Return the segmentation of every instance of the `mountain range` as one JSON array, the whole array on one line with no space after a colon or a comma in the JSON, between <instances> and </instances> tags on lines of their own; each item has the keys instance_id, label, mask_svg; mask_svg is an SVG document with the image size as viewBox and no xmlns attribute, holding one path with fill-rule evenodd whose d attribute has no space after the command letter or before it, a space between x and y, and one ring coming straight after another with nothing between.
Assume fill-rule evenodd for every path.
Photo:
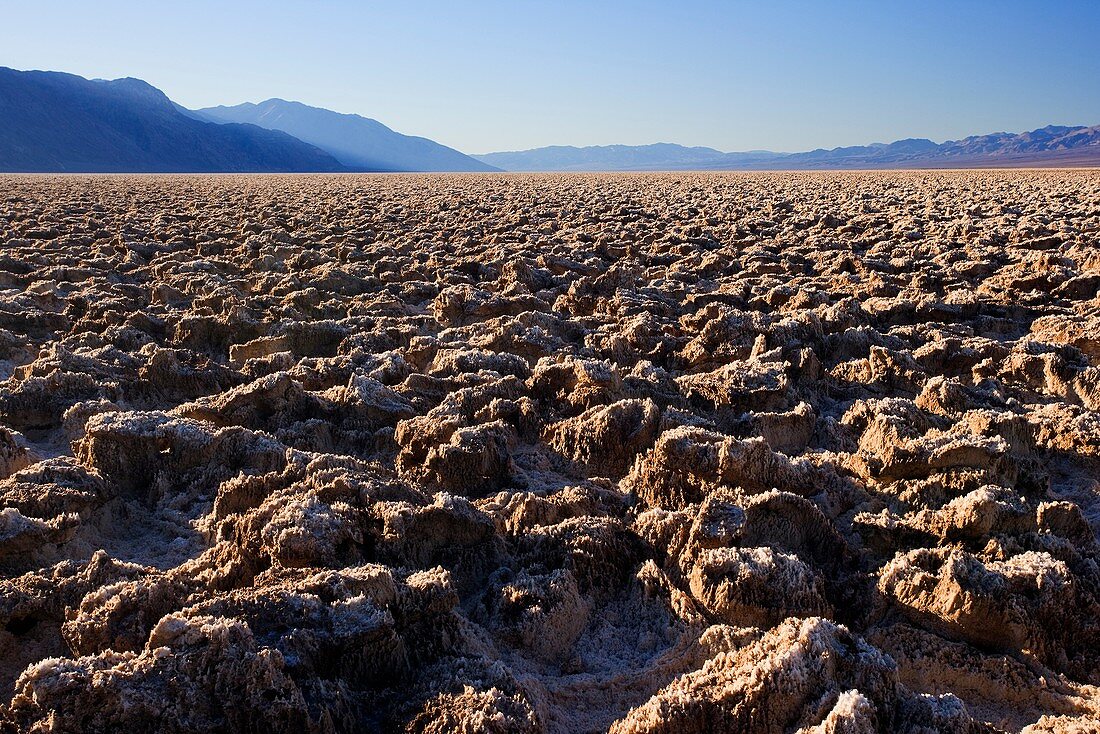
<instances>
[{"instance_id":1,"label":"mountain range","mask_svg":"<svg viewBox=\"0 0 1100 734\"><path fill-rule=\"evenodd\" d=\"M333 156L343 165L353 169L373 171L495 171L500 169L426 138L404 135L396 132L376 120L352 114L342 114L292 101L270 99L257 104L245 103L230 107L220 106L196 110L192 113L201 119L221 123L245 123L284 132L324 150Z\"/></svg>"},{"instance_id":2,"label":"mountain range","mask_svg":"<svg viewBox=\"0 0 1100 734\"><path fill-rule=\"evenodd\" d=\"M175 104L161 91L139 79L92 80L60 72L22 71L0 67L0 171L13 172L311 172L392 171L492 171L498 169L428 139L399 134L376 120L274 99L261 103L192 111Z\"/></svg>"},{"instance_id":3,"label":"mountain range","mask_svg":"<svg viewBox=\"0 0 1100 734\"><path fill-rule=\"evenodd\" d=\"M689 147L666 143L638 146L615 145L583 147L553 146L521 151L490 153L473 157L507 171L633 171L674 170L770 170L1002 167L1029 166L1100 166L1100 126L1086 127L1048 126L1025 133L995 133L939 143L924 139L906 139L887 144L833 148L794 153L759 151L725 153L711 148Z\"/></svg>"},{"instance_id":4,"label":"mountain range","mask_svg":"<svg viewBox=\"0 0 1100 734\"><path fill-rule=\"evenodd\" d=\"M0 67L0 172L246 172L339 171L345 168L330 154L284 133L249 125L220 125L184 116L164 94L144 81L128 78L110 81L92 80L57 72L23 72Z\"/></svg>"},{"instance_id":5,"label":"mountain range","mask_svg":"<svg viewBox=\"0 0 1100 734\"><path fill-rule=\"evenodd\" d=\"M200 172L591 171L931 168L1033 166L1100 166L1100 127L1049 126L1026 133L994 133L941 143L920 139L792 153L764 151L730 152L665 143L637 146L550 147L470 156L426 138L404 135L375 120L279 99L190 110L172 102L163 92L139 79L93 80L61 72L23 71L0 67L0 172Z\"/></svg>"}]
</instances>

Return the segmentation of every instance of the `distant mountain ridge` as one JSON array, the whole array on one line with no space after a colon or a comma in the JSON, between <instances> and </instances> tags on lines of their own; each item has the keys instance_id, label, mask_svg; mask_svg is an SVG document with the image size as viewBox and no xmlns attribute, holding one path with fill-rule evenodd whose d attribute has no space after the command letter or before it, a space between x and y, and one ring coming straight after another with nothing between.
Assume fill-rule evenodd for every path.
<instances>
[{"instance_id":1,"label":"distant mountain ridge","mask_svg":"<svg viewBox=\"0 0 1100 734\"><path fill-rule=\"evenodd\" d=\"M138 79L94 80L59 72L21 71L0 66L0 172L327 172L348 170L332 156L289 135L251 125L221 125L201 121L182 114L161 91Z\"/></svg>"},{"instance_id":2,"label":"distant mountain ridge","mask_svg":"<svg viewBox=\"0 0 1100 734\"><path fill-rule=\"evenodd\" d=\"M937 168L1033 166L1100 166L1100 126L1049 126L1023 133L994 133L938 143L923 138L793 153L763 151L729 152L665 143L640 146L559 146L470 156L426 138L404 135L373 119L277 99L190 111L172 102L163 92L139 79L93 80L62 72L21 71L0 66L0 172L202 172L509 171L604 171Z\"/></svg>"},{"instance_id":3,"label":"distant mountain ridge","mask_svg":"<svg viewBox=\"0 0 1100 734\"><path fill-rule=\"evenodd\" d=\"M507 171L606 171L708 169L734 162L747 164L769 160L780 154L764 151L741 153L725 153L708 147L690 147L669 143L658 143L638 146L616 145L580 147L568 146L552 146L522 151L502 152L477 155L472 157Z\"/></svg>"},{"instance_id":4,"label":"distant mountain ridge","mask_svg":"<svg viewBox=\"0 0 1100 734\"><path fill-rule=\"evenodd\" d=\"M403 135L372 119L275 99L260 103L191 111L171 101L163 92L139 79L93 80L61 72L21 71L0 66L0 172L95 173L303 172L494 171L498 169L423 137Z\"/></svg>"},{"instance_id":5,"label":"distant mountain ridge","mask_svg":"<svg viewBox=\"0 0 1100 734\"><path fill-rule=\"evenodd\" d=\"M274 98L257 104L245 103L230 107L220 106L191 111L201 119L223 123L246 123L284 132L324 150L347 167L377 171L494 171L499 169L427 138L405 135L396 132L376 120L357 115L340 113L295 102Z\"/></svg>"},{"instance_id":6,"label":"distant mountain ridge","mask_svg":"<svg viewBox=\"0 0 1100 734\"><path fill-rule=\"evenodd\" d=\"M479 160L509 171L750 170L787 169L795 170L834 169L929 168L1039 166L1100 166L1100 126L1048 126L1024 133L995 133L939 143L924 139L906 139L893 142L791 153L759 151L725 153L709 148L694 148L664 143L640 146L597 146L585 147L553 146L522 151L500 152L472 156Z\"/></svg>"}]
</instances>

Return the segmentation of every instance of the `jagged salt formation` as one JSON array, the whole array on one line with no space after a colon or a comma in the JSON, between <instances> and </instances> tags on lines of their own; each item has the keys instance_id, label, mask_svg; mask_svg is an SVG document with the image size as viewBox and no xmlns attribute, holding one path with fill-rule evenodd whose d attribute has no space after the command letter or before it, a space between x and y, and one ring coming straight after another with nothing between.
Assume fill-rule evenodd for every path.
<instances>
[{"instance_id":1,"label":"jagged salt formation","mask_svg":"<svg viewBox=\"0 0 1100 734\"><path fill-rule=\"evenodd\" d=\"M1088 732L1100 726L1100 177L1084 171L746 175L249 178L6 178L0 196L0 732L134 731L681 732Z\"/></svg>"}]
</instances>

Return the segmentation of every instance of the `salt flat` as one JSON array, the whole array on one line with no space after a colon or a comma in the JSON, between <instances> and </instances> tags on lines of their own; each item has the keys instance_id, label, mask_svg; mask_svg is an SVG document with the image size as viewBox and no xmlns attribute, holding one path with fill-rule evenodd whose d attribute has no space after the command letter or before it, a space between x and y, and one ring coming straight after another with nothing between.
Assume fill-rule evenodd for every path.
<instances>
[{"instance_id":1,"label":"salt flat","mask_svg":"<svg viewBox=\"0 0 1100 734\"><path fill-rule=\"evenodd\" d=\"M1100 171L566 175L0 177L0 732L37 731L791 732L1096 731L1100 719Z\"/></svg>"}]
</instances>

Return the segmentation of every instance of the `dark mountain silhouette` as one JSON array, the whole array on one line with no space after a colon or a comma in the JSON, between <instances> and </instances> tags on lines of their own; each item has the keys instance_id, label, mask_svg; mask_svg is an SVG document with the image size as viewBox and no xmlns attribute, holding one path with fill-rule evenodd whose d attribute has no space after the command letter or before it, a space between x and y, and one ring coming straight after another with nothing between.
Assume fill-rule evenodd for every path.
<instances>
[{"instance_id":1,"label":"dark mountain silhouette","mask_svg":"<svg viewBox=\"0 0 1100 734\"><path fill-rule=\"evenodd\" d=\"M230 107L223 106L194 110L195 115L214 122L248 123L283 132L323 149L345 165L353 168L386 171L492 171L498 169L426 138L404 135L394 131L376 120L352 114L345 114L280 99L270 99L258 104L246 103Z\"/></svg>"},{"instance_id":2,"label":"dark mountain silhouette","mask_svg":"<svg viewBox=\"0 0 1100 734\"><path fill-rule=\"evenodd\" d=\"M546 147L523 151L491 153L473 157L508 171L730 170L936 168L1037 166L1100 166L1100 126L1088 127L1048 126L1025 133L996 133L940 143L924 139L907 139L894 142L792 153L761 151L725 153L709 148L692 148L668 144L638 146Z\"/></svg>"},{"instance_id":3,"label":"dark mountain silhouette","mask_svg":"<svg viewBox=\"0 0 1100 734\"><path fill-rule=\"evenodd\" d=\"M141 80L128 78L109 81L93 80L59 72L21 71L0 67L0 171L17 172L324 172L347 170L336 159L318 148L282 133L250 125L218 125L182 114L162 92Z\"/></svg>"}]
</instances>

